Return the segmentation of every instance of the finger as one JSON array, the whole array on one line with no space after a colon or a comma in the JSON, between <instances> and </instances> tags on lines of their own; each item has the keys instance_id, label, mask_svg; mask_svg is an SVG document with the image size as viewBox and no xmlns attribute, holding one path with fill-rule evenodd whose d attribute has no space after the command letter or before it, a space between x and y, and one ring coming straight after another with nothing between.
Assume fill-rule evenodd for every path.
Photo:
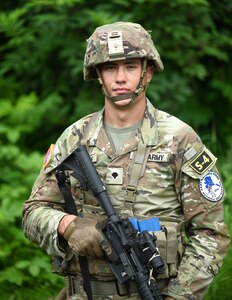
<instances>
[{"instance_id":1,"label":"finger","mask_svg":"<svg viewBox=\"0 0 232 300\"><path fill-rule=\"evenodd\" d=\"M104 253L102 249L98 244L94 249L94 255L99 258L103 257L104 255Z\"/></svg>"}]
</instances>

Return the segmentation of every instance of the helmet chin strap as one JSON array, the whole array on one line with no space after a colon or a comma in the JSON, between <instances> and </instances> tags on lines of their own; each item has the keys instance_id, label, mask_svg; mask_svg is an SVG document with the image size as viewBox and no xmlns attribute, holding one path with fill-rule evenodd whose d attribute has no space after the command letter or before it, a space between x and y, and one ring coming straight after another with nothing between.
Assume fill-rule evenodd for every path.
<instances>
[{"instance_id":1,"label":"helmet chin strap","mask_svg":"<svg viewBox=\"0 0 232 300\"><path fill-rule=\"evenodd\" d=\"M101 79L99 70L97 70L98 76L99 76L99 80L102 86L102 91L103 93L106 97L108 99L112 102L114 103L119 101L127 99L131 99L130 103L128 105L131 103L134 103L139 95L144 91L145 91L148 85L143 83L146 73L147 64L147 60L145 59L144 58L142 65L142 70L139 83L137 87L134 92L122 94L123 95L111 96L109 95L104 86L104 84L102 80Z\"/></svg>"}]
</instances>

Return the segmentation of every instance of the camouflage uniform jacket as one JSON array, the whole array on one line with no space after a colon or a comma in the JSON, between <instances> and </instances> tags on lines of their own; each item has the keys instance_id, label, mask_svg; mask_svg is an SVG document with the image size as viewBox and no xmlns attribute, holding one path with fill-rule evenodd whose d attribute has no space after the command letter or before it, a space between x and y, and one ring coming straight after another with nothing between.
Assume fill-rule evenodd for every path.
<instances>
[{"instance_id":1,"label":"camouflage uniform jacket","mask_svg":"<svg viewBox=\"0 0 232 300\"><path fill-rule=\"evenodd\" d=\"M153 107L148 99L142 124L117 153L113 151L103 125L103 116L104 110L96 114L94 119L91 114L79 120L67 128L56 143L52 151L48 153L49 159L45 160L45 165L35 183L30 198L25 202L23 212L23 226L26 237L36 243L51 255L60 256L68 260L73 256L67 247L61 248L57 231L59 222L65 214L63 194L59 191L53 169L69 155L85 138L93 161L99 173L106 185L109 196L114 206L119 212L142 217L159 217L163 220L171 220L176 224L185 223L185 236L180 237L181 243L185 243L185 249L180 263L178 267L178 273L173 273L168 285L163 292L177 299L201 299L220 268L226 253L229 242L228 232L223 217L223 197L224 191L215 165L216 159L210 151L205 148L200 139L191 127L174 117ZM134 157L138 147L141 143L150 148L134 193L134 202L130 205L126 204L128 186L130 181ZM101 210L98 203L91 192L86 192L79 189L79 183L71 176L72 193L79 212L97 215ZM212 190L213 184L217 186L216 192ZM118 176L111 176L115 172Z\"/></svg>"}]
</instances>

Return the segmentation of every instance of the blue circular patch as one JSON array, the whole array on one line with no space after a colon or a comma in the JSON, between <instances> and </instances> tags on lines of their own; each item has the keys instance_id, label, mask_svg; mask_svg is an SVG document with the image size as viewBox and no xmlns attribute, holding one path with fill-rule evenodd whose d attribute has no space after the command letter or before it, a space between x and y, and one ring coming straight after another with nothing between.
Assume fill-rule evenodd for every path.
<instances>
[{"instance_id":1,"label":"blue circular patch","mask_svg":"<svg viewBox=\"0 0 232 300\"><path fill-rule=\"evenodd\" d=\"M216 202L222 199L224 192L224 191L220 177L217 173L213 172L209 172L200 180L199 187L202 195L207 199L211 201Z\"/></svg>"}]
</instances>

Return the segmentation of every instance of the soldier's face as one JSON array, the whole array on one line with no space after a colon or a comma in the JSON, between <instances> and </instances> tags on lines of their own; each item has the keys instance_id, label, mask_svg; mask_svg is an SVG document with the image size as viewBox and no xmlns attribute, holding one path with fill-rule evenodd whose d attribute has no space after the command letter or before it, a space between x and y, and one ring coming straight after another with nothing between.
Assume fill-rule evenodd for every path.
<instances>
[{"instance_id":1,"label":"soldier's face","mask_svg":"<svg viewBox=\"0 0 232 300\"><path fill-rule=\"evenodd\" d=\"M110 96L116 96L134 92L139 84L142 70L142 63L141 59L135 59L122 60L103 64L100 69L101 78L105 89ZM119 101L118 100L117 105L121 105L127 101L131 100L126 98L126 100Z\"/></svg>"}]
</instances>

